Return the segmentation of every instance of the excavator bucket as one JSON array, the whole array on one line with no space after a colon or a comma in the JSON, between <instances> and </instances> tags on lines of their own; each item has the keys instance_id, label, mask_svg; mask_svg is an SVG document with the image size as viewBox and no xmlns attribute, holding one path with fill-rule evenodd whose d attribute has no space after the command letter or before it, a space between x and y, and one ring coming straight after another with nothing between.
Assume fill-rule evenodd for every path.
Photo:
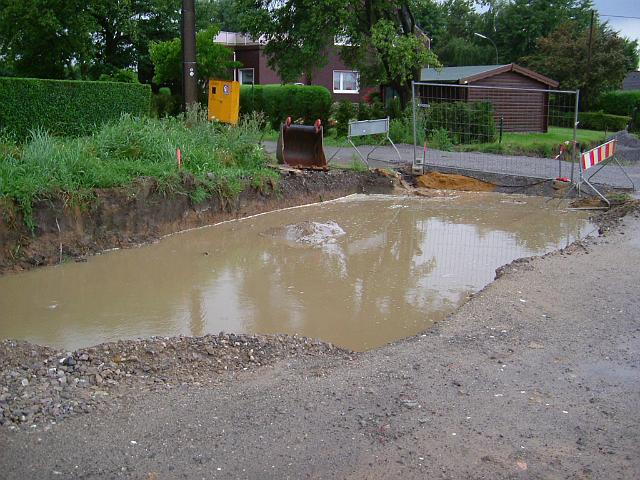
<instances>
[{"instance_id":1,"label":"excavator bucket","mask_svg":"<svg viewBox=\"0 0 640 480\"><path fill-rule=\"evenodd\" d=\"M286 122L281 125L277 146L276 156L279 162L294 167L302 168L327 169L327 162L323 148L323 129L320 120L317 120L313 126L293 125L289 116Z\"/></svg>"}]
</instances>

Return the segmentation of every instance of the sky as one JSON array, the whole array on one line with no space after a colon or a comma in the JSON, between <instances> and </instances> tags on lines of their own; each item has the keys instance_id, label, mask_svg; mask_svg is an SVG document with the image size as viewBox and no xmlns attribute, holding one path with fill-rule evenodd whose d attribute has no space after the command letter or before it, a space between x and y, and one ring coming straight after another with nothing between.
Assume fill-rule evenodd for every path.
<instances>
[{"instance_id":1,"label":"sky","mask_svg":"<svg viewBox=\"0 0 640 480\"><path fill-rule=\"evenodd\" d=\"M602 21L607 20L610 26L615 30L620 31L621 35L636 40L640 40L640 19L627 19L603 16L606 15L614 15L640 17L640 0L594 0L595 7L601 16Z\"/></svg>"}]
</instances>

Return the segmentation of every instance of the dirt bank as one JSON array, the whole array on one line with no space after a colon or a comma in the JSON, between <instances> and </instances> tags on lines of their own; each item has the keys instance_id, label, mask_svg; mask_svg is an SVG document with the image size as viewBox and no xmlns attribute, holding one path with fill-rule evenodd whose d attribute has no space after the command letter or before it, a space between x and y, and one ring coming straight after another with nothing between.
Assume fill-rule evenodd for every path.
<instances>
[{"instance_id":1,"label":"dirt bank","mask_svg":"<svg viewBox=\"0 0 640 480\"><path fill-rule=\"evenodd\" d=\"M31 268L35 266L53 264L70 259L77 259L109 249L127 247L155 240L164 235L191 228L281 208L336 198L353 193L389 193L393 188L392 178L372 172L356 172L341 170L326 172L284 172L277 190L267 186L261 189L248 187L233 201L217 197L195 205L187 194L167 194L159 190L154 179L142 179L128 188L95 191L95 197L82 206L76 205L67 198L51 198L34 204L34 216L36 227L33 233L25 226L23 217L15 206L8 203L0 204L0 274ZM189 190L190 178L184 177L185 192Z\"/></svg>"},{"instance_id":2,"label":"dirt bank","mask_svg":"<svg viewBox=\"0 0 640 480\"><path fill-rule=\"evenodd\" d=\"M445 321L425 333L378 350L353 355L307 341L283 342L285 355L252 355L260 348L253 338L217 336L175 341L176 350L156 352L166 339L101 346L69 356L22 344L16 347L6 343L1 378L5 405L27 402L31 386L53 384L63 399L72 392L62 385L84 368L111 369L101 385L89 376L88 385L73 387L107 398L95 411L51 424L50 418L32 428L0 429L0 462L4 478L351 478L420 478L488 479L517 478L631 479L640 478L640 372L640 301L636 292L640 277L640 217L634 210L620 222L610 214L601 228L604 235L542 258L522 260L502 269L500 277ZM164 365L169 373L161 383L154 366ZM236 366L220 373L217 358ZM42 362L50 357L57 362L52 373ZM249 354L268 366L254 367Z\"/></svg>"}]
</instances>

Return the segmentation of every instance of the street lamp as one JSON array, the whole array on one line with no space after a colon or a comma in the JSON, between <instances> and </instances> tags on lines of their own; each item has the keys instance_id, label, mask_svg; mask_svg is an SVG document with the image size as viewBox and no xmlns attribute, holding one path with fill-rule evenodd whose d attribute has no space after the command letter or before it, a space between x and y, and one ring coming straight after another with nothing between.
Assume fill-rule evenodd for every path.
<instances>
[{"instance_id":1,"label":"street lamp","mask_svg":"<svg viewBox=\"0 0 640 480\"><path fill-rule=\"evenodd\" d=\"M475 32L473 34L479 37L490 41L493 45L495 49L496 53L496 65L500 64L499 63L498 56L498 50L496 45L492 39L482 34Z\"/></svg>"}]
</instances>

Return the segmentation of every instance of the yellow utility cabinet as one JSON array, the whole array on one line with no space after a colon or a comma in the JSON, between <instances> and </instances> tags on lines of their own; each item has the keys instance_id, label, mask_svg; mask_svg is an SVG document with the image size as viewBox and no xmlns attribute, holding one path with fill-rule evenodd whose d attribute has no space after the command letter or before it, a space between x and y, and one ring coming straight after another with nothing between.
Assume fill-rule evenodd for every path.
<instances>
[{"instance_id":1,"label":"yellow utility cabinet","mask_svg":"<svg viewBox=\"0 0 640 480\"><path fill-rule=\"evenodd\" d=\"M240 86L239 82L235 81L214 80L210 78L209 82L208 101L208 116L209 120L217 120L224 123L237 124L239 113L239 104Z\"/></svg>"}]
</instances>

